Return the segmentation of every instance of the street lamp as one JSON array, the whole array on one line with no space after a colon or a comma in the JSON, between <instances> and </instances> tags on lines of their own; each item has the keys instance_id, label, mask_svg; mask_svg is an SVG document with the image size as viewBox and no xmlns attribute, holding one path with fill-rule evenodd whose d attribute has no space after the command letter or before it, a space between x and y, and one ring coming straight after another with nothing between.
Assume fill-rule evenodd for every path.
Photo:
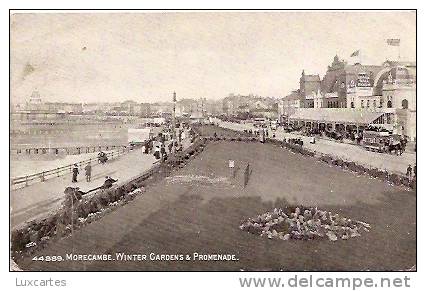
<instances>
[{"instance_id":1,"label":"street lamp","mask_svg":"<svg viewBox=\"0 0 426 291\"><path fill-rule=\"evenodd\" d=\"M177 151L176 150L175 145L177 140L176 137L176 131L175 133L176 127L176 115L175 117L176 111L176 100L177 102L176 96L176 92L173 92L173 104L172 121L172 130L173 148L173 152Z\"/></svg>"}]
</instances>

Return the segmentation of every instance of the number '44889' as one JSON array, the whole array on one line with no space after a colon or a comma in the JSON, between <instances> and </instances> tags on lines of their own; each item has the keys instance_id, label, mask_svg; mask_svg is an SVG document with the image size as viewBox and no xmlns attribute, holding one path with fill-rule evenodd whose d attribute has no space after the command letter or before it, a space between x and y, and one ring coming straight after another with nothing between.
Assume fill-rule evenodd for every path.
<instances>
[{"instance_id":1,"label":"number '44889'","mask_svg":"<svg viewBox=\"0 0 426 291\"><path fill-rule=\"evenodd\" d=\"M62 256L36 256L32 258L32 261L43 261L50 262L63 261L63 260Z\"/></svg>"}]
</instances>

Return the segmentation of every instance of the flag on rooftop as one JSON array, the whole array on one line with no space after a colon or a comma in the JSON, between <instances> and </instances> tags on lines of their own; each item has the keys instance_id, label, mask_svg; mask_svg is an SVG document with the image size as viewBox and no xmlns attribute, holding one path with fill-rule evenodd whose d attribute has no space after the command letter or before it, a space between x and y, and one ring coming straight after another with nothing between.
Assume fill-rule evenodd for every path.
<instances>
[{"instance_id":1,"label":"flag on rooftop","mask_svg":"<svg viewBox=\"0 0 426 291\"><path fill-rule=\"evenodd\" d=\"M387 44L391 46L399 46L400 44L400 39L387 39Z\"/></svg>"},{"instance_id":2,"label":"flag on rooftop","mask_svg":"<svg viewBox=\"0 0 426 291\"><path fill-rule=\"evenodd\" d=\"M359 56L360 50L357 50L353 52L350 56L351 57Z\"/></svg>"}]
</instances>

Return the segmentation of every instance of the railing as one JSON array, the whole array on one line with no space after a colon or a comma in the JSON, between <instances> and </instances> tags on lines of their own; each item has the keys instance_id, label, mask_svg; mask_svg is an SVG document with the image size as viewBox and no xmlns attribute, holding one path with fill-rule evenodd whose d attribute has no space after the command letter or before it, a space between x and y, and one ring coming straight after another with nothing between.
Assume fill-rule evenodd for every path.
<instances>
[{"instance_id":1,"label":"railing","mask_svg":"<svg viewBox=\"0 0 426 291\"><path fill-rule=\"evenodd\" d=\"M59 177L68 173L72 172L75 163L80 168L90 163L95 162L94 164L98 163L99 159L97 156L92 158L88 159L71 164L53 169L36 173L34 174L23 176L11 178L11 187L16 189L17 188L25 187L32 183L33 184L37 182L43 182L48 179L55 177ZM130 151L131 147L126 145L125 147L114 150L111 152L105 154L109 159L113 159L118 157ZM145 143L138 146L139 147L145 145Z\"/></svg>"},{"instance_id":2,"label":"railing","mask_svg":"<svg viewBox=\"0 0 426 291\"><path fill-rule=\"evenodd\" d=\"M59 154L74 155L88 153L93 153L103 151L108 151L113 150L124 147L126 146L121 145L112 145L90 146L79 146L57 147L53 147L49 148L45 147L39 147L35 146L31 147L26 147L29 145L23 145L23 147L12 146L10 150L10 155L16 156L25 155L39 155L54 154L58 155Z\"/></svg>"}]
</instances>

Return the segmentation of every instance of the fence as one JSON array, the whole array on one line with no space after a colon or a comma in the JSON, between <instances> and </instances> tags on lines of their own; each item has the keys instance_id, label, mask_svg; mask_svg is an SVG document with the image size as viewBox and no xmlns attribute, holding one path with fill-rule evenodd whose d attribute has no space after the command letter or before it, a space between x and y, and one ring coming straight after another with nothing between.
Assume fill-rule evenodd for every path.
<instances>
[{"instance_id":1,"label":"fence","mask_svg":"<svg viewBox=\"0 0 426 291\"><path fill-rule=\"evenodd\" d=\"M70 155L75 155L87 153L93 153L102 151L106 151L115 150L126 146L120 145L109 145L87 146L78 146L56 147L50 147L52 148L44 147L39 147L35 146L31 147L29 145L15 146L10 149L10 157L16 157L28 155L40 155L40 156L48 154L52 155L63 155L61 154Z\"/></svg>"},{"instance_id":2,"label":"fence","mask_svg":"<svg viewBox=\"0 0 426 291\"><path fill-rule=\"evenodd\" d=\"M43 182L48 179L55 177L59 177L68 173L71 173L75 163L80 168L86 166L90 161L90 163L94 162L94 164L98 163L98 157L94 157L89 159L88 159L71 164L53 169L36 173L34 174L23 176L11 178L11 187L16 189L28 186L29 184L33 184L39 182ZM114 150L106 154L109 159L113 159L118 157L130 151L131 147L125 145L124 147ZM145 143L138 146L138 147L142 147Z\"/></svg>"}]
</instances>

